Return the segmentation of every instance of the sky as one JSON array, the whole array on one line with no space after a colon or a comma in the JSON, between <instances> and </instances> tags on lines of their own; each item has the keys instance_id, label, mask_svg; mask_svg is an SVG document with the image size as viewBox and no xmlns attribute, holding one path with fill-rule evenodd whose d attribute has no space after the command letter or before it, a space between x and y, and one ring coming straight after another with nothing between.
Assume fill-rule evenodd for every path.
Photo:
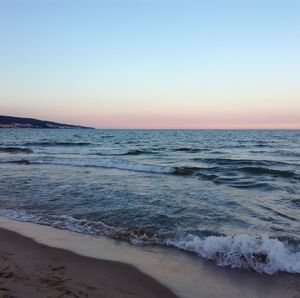
<instances>
[{"instance_id":1,"label":"sky","mask_svg":"<svg viewBox=\"0 0 300 298\"><path fill-rule=\"evenodd\" d=\"M0 114L26 117L107 128L300 128L300 1L282 0L97 0L0 0Z\"/></svg>"}]
</instances>

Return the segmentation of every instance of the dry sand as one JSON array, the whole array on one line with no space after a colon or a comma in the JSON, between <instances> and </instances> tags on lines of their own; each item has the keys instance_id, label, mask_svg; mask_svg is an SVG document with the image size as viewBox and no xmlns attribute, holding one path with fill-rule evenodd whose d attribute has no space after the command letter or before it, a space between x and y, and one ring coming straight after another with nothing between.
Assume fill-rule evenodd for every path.
<instances>
[{"instance_id":1,"label":"dry sand","mask_svg":"<svg viewBox=\"0 0 300 298\"><path fill-rule=\"evenodd\" d=\"M12 298L17 297L23 298L46 297L130 297L176 298L176 296L169 290L154 280L133 267L122 263L95 259L78 255L72 252L66 250L49 247L8 230L0 229L0 297Z\"/></svg>"}]
</instances>

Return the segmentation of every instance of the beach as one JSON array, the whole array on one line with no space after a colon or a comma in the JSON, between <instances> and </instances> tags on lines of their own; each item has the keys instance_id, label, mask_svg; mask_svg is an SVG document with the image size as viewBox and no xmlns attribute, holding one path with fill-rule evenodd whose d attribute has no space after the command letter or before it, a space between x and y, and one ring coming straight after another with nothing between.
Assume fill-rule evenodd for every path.
<instances>
[{"instance_id":1,"label":"beach","mask_svg":"<svg viewBox=\"0 0 300 298\"><path fill-rule=\"evenodd\" d=\"M169 290L151 278L142 273L132 266L118 262L108 261L84 257L66 250L58 249L40 244L30 239L8 230L0 229L0 237L1 241L0 250L0 297L9 297L79 297L159 297L173 298L178 297Z\"/></svg>"},{"instance_id":2,"label":"beach","mask_svg":"<svg viewBox=\"0 0 300 298\"><path fill-rule=\"evenodd\" d=\"M237 270L217 266L192 255L187 255L176 250L167 250L155 247L149 248L133 246L123 242L116 241L102 237L95 237L52 228L53 227L11 220L0 216L1 288L1 293L5 297L179 297L184 298L229 297L234 298L243 297L247 298L260 297L280 298L285 297L296 298L300 297L300 278L298 274L279 274L271 276L254 272L250 270Z\"/></svg>"}]
</instances>

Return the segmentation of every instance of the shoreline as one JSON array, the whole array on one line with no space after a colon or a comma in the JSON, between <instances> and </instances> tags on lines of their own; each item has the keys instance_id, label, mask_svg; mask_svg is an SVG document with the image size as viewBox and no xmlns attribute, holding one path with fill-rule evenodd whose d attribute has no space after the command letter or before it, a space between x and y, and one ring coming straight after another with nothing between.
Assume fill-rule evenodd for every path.
<instances>
[{"instance_id":1,"label":"shoreline","mask_svg":"<svg viewBox=\"0 0 300 298\"><path fill-rule=\"evenodd\" d=\"M109 297L120 298L125 297L142 297L157 298L155 297L178 298L170 290L150 277L144 274L134 267L127 264L113 261L101 260L79 255L70 251L43 245L29 238L23 236L11 231L0 228L0 239L2 239L0 247L0 295L2 294L6 297L33 297Z\"/></svg>"},{"instance_id":2,"label":"shoreline","mask_svg":"<svg viewBox=\"0 0 300 298\"><path fill-rule=\"evenodd\" d=\"M238 270L226 267L218 267L213 263L202 259L194 255L184 253L172 248L168 249L157 247L136 247L124 242L120 242L102 237L76 233L27 222L22 222L0 217L0 229L4 229L0 233L0 244L3 248L4 238L3 233L13 234L17 237L24 236L26 240L40 246L47 246L47 250L62 250L67 254L75 254L77 259L83 260L92 258L96 262L107 262L111 265L116 263L129 268L143 277L150 280L168 293L163 296L139 296L142 297L174 297L178 296L183 298L218 297L289 297L300 297L300 275L283 273L271 276L261 274L248 270ZM135 281L131 281L133 287L138 286ZM112 282L112 289L116 282ZM124 297L122 296L108 296L112 297ZM22 249L22 255L26 250ZM90 269L85 267L86 272ZM91 274L85 273L88 277Z\"/></svg>"}]
</instances>

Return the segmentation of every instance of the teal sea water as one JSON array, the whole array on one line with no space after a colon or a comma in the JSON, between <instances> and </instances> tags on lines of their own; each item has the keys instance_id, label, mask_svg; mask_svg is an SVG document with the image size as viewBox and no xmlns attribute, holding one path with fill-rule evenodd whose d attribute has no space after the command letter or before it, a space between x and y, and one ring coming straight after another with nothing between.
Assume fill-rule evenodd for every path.
<instances>
[{"instance_id":1,"label":"teal sea water","mask_svg":"<svg viewBox=\"0 0 300 298\"><path fill-rule=\"evenodd\" d=\"M91 130L69 129L65 130L47 129L1 129L0 134L0 215L19 220L49 225L57 228L95 235L101 235L137 245L159 245L165 247L174 247L213 261L218 265L255 270L262 273L273 274L280 271L300 274L300 130Z\"/></svg>"}]
</instances>

